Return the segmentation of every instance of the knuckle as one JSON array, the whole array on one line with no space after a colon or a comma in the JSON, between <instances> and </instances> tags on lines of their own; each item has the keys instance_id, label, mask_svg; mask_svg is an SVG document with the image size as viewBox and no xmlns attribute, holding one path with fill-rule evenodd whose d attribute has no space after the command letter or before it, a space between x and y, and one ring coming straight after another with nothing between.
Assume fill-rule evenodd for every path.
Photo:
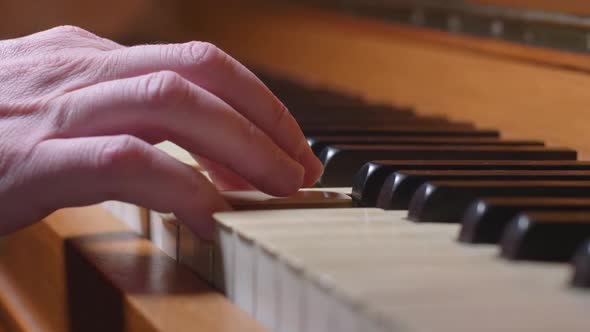
<instances>
[{"instance_id":1,"label":"knuckle","mask_svg":"<svg viewBox=\"0 0 590 332\"><path fill-rule=\"evenodd\" d=\"M145 144L139 139L129 135L121 135L110 140L99 149L97 156L97 167L100 169L105 169L109 170L116 169L120 170L130 168L131 165L135 164L135 161L146 159L148 151Z\"/></svg>"},{"instance_id":2,"label":"knuckle","mask_svg":"<svg viewBox=\"0 0 590 332\"><path fill-rule=\"evenodd\" d=\"M209 51L210 46L211 48L211 44L204 42L192 41L187 43L166 45L161 48L162 56L164 59L174 63L179 62L184 65L189 65L199 63L205 54L206 55Z\"/></svg>"},{"instance_id":3,"label":"knuckle","mask_svg":"<svg viewBox=\"0 0 590 332\"><path fill-rule=\"evenodd\" d=\"M148 75L141 88L143 91L143 97L147 103L157 105L168 105L180 103L186 99L189 92L188 84L185 81L180 75L172 71L163 71Z\"/></svg>"},{"instance_id":4,"label":"knuckle","mask_svg":"<svg viewBox=\"0 0 590 332\"><path fill-rule=\"evenodd\" d=\"M175 44L163 48L164 56L169 62L180 63L181 65L194 66L194 67L209 71L222 70L231 74L237 71L238 69L237 63L226 53L215 45L208 42L191 41L183 44Z\"/></svg>"},{"instance_id":5,"label":"knuckle","mask_svg":"<svg viewBox=\"0 0 590 332\"><path fill-rule=\"evenodd\" d=\"M89 37L93 38L97 36L88 31L76 26L70 25L61 25L48 30L46 31L49 33L55 34L63 36L74 36Z\"/></svg>"},{"instance_id":6,"label":"knuckle","mask_svg":"<svg viewBox=\"0 0 590 332\"><path fill-rule=\"evenodd\" d=\"M216 46L208 42L192 42L185 44L187 49L186 53L191 55L189 55L193 63L198 65L202 65L206 66L215 64L222 60L225 53Z\"/></svg>"}]
</instances>

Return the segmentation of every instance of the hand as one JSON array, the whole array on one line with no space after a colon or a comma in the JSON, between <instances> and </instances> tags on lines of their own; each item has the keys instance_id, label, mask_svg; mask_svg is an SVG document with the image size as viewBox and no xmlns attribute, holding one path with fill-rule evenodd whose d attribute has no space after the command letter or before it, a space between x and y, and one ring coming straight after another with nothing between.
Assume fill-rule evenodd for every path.
<instances>
[{"instance_id":1,"label":"hand","mask_svg":"<svg viewBox=\"0 0 590 332\"><path fill-rule=\"evenodd\" d=\"M255 187L267 193L279 196L293 194L299 187L312 185L321 173L321 165L308 146L298 125L283 104L250 72L235 60L211 44L198 42L182 44L125 47L75 27L59 27L22 38L0 42L0 235L34 223L58 208L92 204L108 200L125 201L163 212L173 212L195 232L207 235L211 230L211 213L229 208L211 183L200 173L163 153L151 145L165 140L173 141L195 155L220 189L245 189Z\"/></svg>"}]
</instances>

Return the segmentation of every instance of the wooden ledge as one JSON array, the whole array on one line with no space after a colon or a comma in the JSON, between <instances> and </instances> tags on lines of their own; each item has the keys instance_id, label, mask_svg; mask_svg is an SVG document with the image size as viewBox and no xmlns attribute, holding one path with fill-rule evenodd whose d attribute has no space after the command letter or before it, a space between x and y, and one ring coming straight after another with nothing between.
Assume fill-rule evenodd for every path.
<instances>
[{"instance_id":1,"label":"wooden ledge","mask_svg":"<svg viewBox=\"0 0 590 332\"><path fill-rule=\"evenodd\" d=\"M154 246L151 242L136 235L102 208L96 206L58 211L39 224L1 239L0 272L0 285L4 288L0 298L5 317L13 319L9 324L17 330L96 331L265 331L256 322L207 285L186 268L178 264Z\"/></svg>"}]
</instances>

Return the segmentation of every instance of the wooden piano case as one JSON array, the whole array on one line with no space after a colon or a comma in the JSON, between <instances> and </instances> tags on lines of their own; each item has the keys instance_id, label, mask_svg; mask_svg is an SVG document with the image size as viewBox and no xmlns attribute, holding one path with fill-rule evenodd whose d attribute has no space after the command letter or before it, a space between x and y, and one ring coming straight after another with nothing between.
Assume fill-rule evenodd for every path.
<instances>
[{"instance_id":1,"label":"wooden piano case","mask_svg":"<svg viewBox=\"0 0 590 332\"><path fill-rule=\"evenodd\" d=\"M581 159L590 157L590 74L590 58L584 54L528 46L494 39L452 34L419 27L415 27L280 3L254 5L250 2L182 2L176 22L182 29L169 39L199 39L212 41L242 61L271 72L357 94L374 101L414 106L420 113L445 115L457 120L470 120L483 127L496 127L512 138L542 138L550 144L568 146L579 150ZM263 330L253 319L235 307L184 267L177 264L147 240L140 237L103 209L97 206L58 211L34 226L0 239L0 299L2 327L10 331L123 331L258 331ZM572 10L582 11L588 7L578 3Z\"/></svg>"}]
</instances>

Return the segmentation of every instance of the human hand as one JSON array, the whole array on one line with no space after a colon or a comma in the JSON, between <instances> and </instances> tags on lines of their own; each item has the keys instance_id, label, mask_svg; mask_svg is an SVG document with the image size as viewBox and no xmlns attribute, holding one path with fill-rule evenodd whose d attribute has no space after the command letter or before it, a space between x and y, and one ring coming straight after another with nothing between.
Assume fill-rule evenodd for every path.
<instances>
[{"instance_id":1,"label":"human hand","mask_svg":"<svg viewBox=\"0 0 590 332\"><path fill-rule=\"evenodd\" d=\"M212 228L211 213L229 208L216 189L201 173L158 150L151 145L166 140L172 141L194 154L220 189L247 189L255 187L269 194L280 196L292 194L300 187L313 185L321 173L323 167L309 148L297 123L279 100L249 71L235 60L211 44L198 42L182 44L125 47L77 28L65 26L17 39L0 41L0 230L1 235L32 224L58 208L92 204L108 200L121 200L163 212L173 212L195 232L208 236Z\"/></svg>"}]
</instances>

